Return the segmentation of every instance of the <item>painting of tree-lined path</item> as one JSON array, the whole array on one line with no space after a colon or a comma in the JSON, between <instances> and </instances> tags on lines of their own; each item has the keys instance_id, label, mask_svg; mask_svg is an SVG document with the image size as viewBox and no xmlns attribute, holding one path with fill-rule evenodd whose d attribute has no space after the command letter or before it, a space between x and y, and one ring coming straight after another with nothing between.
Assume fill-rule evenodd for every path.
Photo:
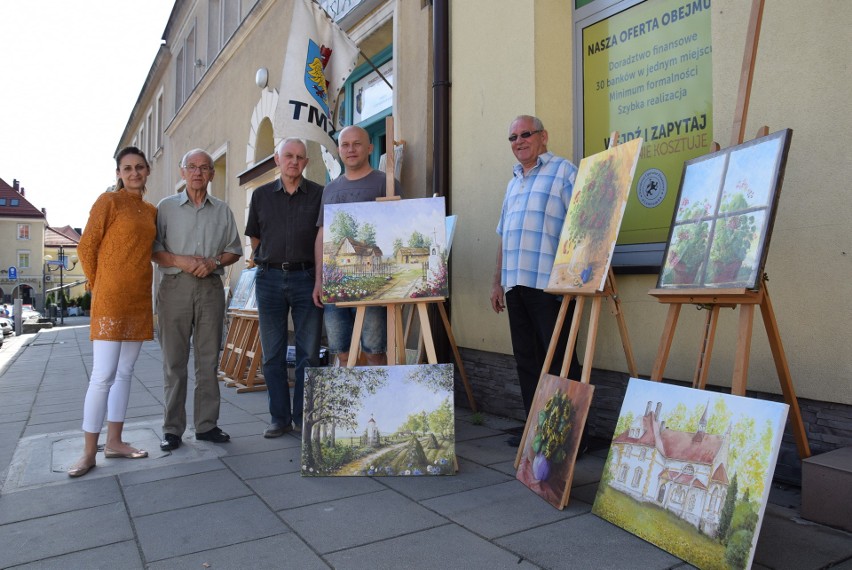
<instances>
[{"instance_id":1,"label":"painting of tree-lined path","mask_svg":"<svg viewBox=\"0 0 852 570\"><path fill-rule=\"evenodd\" d=\"M627 390L593 508L594 513L699 568L742 569L750 566L765 509L788 409L785 404L704 391L631 378Z\"/></svg>"},{"instance_id":2,"label":"painting of tree-lined path","mask_svg":"<svg viewBox=\"0 0 852 570\"><path fill-rule=\"evenodd\" d=\"M422 476L454 474L455 459L454 442L453 364L448 364L380 367L327 367L306 369L302 441L302 476Z\"/></svg>"},{"instance_id":3,"label":"painting of tree-lined path","mask_svg":"<svg viewBox=\"0 0 852 570\"><path fill-rule=\"evenodd\" d=\"M324 217L326 224L323 235L322 297L325 303L382 302L444 297L448 295L447 263L449 251L447 240L445 202L443 197L394 201L330 204L325 206Z\"/></svg>"}]
</instances>

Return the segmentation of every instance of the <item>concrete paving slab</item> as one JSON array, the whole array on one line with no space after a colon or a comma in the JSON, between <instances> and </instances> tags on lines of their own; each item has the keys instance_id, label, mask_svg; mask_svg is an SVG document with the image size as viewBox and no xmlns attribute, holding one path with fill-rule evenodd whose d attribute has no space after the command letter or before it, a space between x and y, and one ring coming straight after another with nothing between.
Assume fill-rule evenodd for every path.
<instances>
[{"instance_id":1,"label":"concrete paving slab","mask_svg":"<svg viewBox=\"0 0 852 570\"><path fill-rule=\"evenodd\" d=\"M164 512L135 518L134 523L140 545L147 563L219 548L244 542L286 533L289 529L257 497L251 496Z\"/></svg>"},{"instance_id":2,"label":"concrete paving slab","mask_svg":"<svg viewBox=\"0 0 852 570\"><path fill-rule=\"evenodd\" d=\"M29 411L25 411L7 412L0 410L0 424L14 423L18 424L25 423L30 417Z\"/></svg>"},{"instance_id":3,"label":"concrete paving slab","mask_svg":"<svg viewBox=\"0 0 852 570\"><path fill-rule=\"evenodd\" d=\"M517 470L514 466L514 457L510 460L504 461L488 465L488 467L495 470L505 474L511 478L515 478Z\"/></svg>"},{"instance_id":4,"label":"concrete paving slab","mask_svg":"<svg viewBox=\"0 0 852 570\"><path fill-rule=\"evenodd\" d=\"M513 461L518 448L508 446L505 441L509 436L502 434L501 435L460 442L456 443L456 455L483 465L491 465L497 463L508 461Z\"/></svg>"},{"instance_id":5,"label":"concrete paving slab","mask_svg":"<svg viewBox=\"0 0 852 570\"><path fill-rule=\"evenodd\" d=\"M0 498L0 525L32 519L114 503L121 503L123 499L117 481L113 478L68 480L69 486L58 491L56 487L50 486L3 494Z\"/></svg>"},{"instance_id":6,"label":"concrete paving slab","mask_svg":"<svg viewBox=\"0 0 852 570\"><path fill-rule=\"evenodd\" d=\"M496 470L459 458L459 471L455 475L447 476L417 477L386 477L376 478L380 482L409 498L419 501L426 499L465 491L506 482L512 478Z\"/></svg>"},{"instance_id":7,"label":"concrete paving slab","mask_svg":"<svg viewBox=\"0 0 852 570\"><path fill-rule=\"evenodd\" d=\"M243 497L250 495L251 491L244 483L229 470L223 469L134 485L125 488L125 500L131 516L135 517Z\"/></svg>"},{"instance_id":8,"label":"concrete paving slab","mask_svg":"<svg viewBox=\"0 0 852 570\"><path fill-rule=\"evenodd\" d=\"M330 567L293 533L285 534L241 543L188 555L171 558L148 565L148 570L196 570L206 568L216 569L239 568L249 568L253 570L279 570L283 568L290 568L302 570L318 570Z\"/></svg>"},{"instance_id":9,"label":"concrete paving slab","mask_svg":"<svg viewBox=\"0 0 852 570\"><path fill-rule=\"evenodd\" d=\"M2 488L3 493L37 486L68 482L67 470L82 454L83 440L79 426L74 430L25 437L20 440ZM149 457L144 459L105 459L100 453L97 458L97 468L86 475L87 479L113 476L120 473L190 461L205 460L223 455L225 451L214 445L193 442L172 452L159 451L159 428L149 424L125 424L124 439L135 446L149 451Z\"/></svg>"},{"instance_id":10,"label":"concrete paving slab","mask_svg":"<svg viewBox=\"0 0 852 570\"><path fill-rule=\"evenodd\" d=\"M263 432L268 426L267 422L255 418L255 421L233 424L229 424L223 428L233 439L247 437L262 437Z\"/></svg>"},{"instance_id":11,"label":"concrete paving slab","mask_svg":"<svg viewBox=\"0 0 852 570\"><path fill-rule=\"evenodd\" d=\"M597 483L600 479L604 467L605 459L587 454L579 458L575 463L572 483L572 487L579 487L591 483Z\"/></svg>"},{"instance_id":12,"label":"concrete paving slab","mask_svg":"<svg viewBox=\"0 0 852 570\"><path fill-rule=\"evenodd\" d=\"M546 568L611 569L641 568L645 570L667 569L679 564L680 559L591 514L586 514L542 526L496 540L501 545L536 564Z\"/></svg>"},{"instance_id":13,"label":"concrete paving slab","mask_svg":"<svg viewBox=\"0 0 852 570\"><path fill-rule=\"evenodd\" d=\"M233 437L229 443L223 445L227 446L227 455L231 457L256 453L263 452L297 448L301 450L301 440L291 433L288 433L281 437L268 439L259 434L255 435L254 434L242 437Z\"/></svg>"},{"instance_id":14,"label":"concrete paving slab","mask_svg":"<svg viewBox=\"0 0 852 570\"><path fill-rule=\"evenodd\" d=\"M243 479L251 479L301 471L301 448L290 447L271 451L235 456L224 457L222 461Z\"/></svg>"},{"instance_id":15,"label":"concrete paving slab","mask_svg":"<svg viewBox=\"0 0 852 570\"><path fill-rule=\"evenodd\" d=\"M127 487L140 484L201 473L218 470L226 469L225 465L218 459L185 462L183 461L166 466L139 470L138 471L122 473L118 475L122 487Z\"/></svg>"},{"instance_id":16,"label":"concrete paving slab","mask_svg":"<svg viewBox=\"0 0 852 570\"><path fill-rule=\"evenodd\" d=\"M780 570L784 569L799 570L825 568L852 558L852 534L803 520L796 511L771 504L767 506L755 551L755 562Z\"/></svg>"},{"instance_id":17,"label":"concrete paving slab","mask_svg":"<svg viewBox=\"0 0 852 570\"><path fill-rule=\"evenodd\" d=\"M313 504L335 500L368 493L375 493L386 489L380 483L369 477L338 477L334 478L312 477L302 477L299 472L247 480L246 482L273 510L291 509Z\"/></svg>"},{"instance_id":18,"label":"concrete paving slab","mask_svg":"<svg viewBox=\"0 0 852 570\"><path fill-rule=\"evenodd\" d=\"M559 520L576 516L589 511L589 507L582 502L570 503L562 512L555 508L517 481L509 482L428 500L422 501L423 505L482 536L491 539L518 532Z\"/></svg>"},{"instance_id":19,"label":"concrete paving slab","mask_svg":"<svg viewBox=\"0 0 852 570\"><path fill-rule=\"evenodd\" d=\"M325 556L334 568L350 568L357 569L383 567L408 568L443 568L450 566L456 568L497 570L502 569L537 568L516 555L497 546L454 524L447 524L442 526L367 545L330 554Z\"/></svg>"},{"instance_id":20,"label":"concrete paving slab","mask_svg":"<svg viewBox=\"0 0 852 570\"><path fill-rule=\"evenodd\" d=\"M572 485L572 489L570 495L570 499L582 501L590 505L593 505L598 489L598 482L582 485Z\"/></svg>"},{"instance_id":21,"label":"concrete paving slab","mask_svg":"<svg viewBox=\"0 0 852 570\"><path fill-rule=\"evenodd\" d=\"M390 490L377 492L278 512L280 516L305 540L316 550L322 554L367 544L446 524L446 519Z\"/></svg>"},{"instance_id":22,"label":"concrete paving slab","mask_svg":"<svg viewBox=\"0 0 852 570\"><path fill-rule=\"evenodd\" d=\"M474 425L468 422L460 421L457 419L455 423L455 441L458 442L474 439L503 435L503 432L483 425Z\"/></svg>"},{"instance_id":23,"label":"concrete paving slab","mask_svg":"<svg viewBox=\"0 0 852 570\"><path fill-rule=\"evenodd\" d=\"M15 567L16 570L64 570L75 569L98 570L140 570L145 568L135 541L125 541L117 543L53 557Z\"/></svg>"},{"instance_id":24,"label":"concrete paving slab","mask_svg":"<svg viewBox=\"0 0 852 570\"><path fill-rule=\"evenodd\" d=\"M129 519L122 503L109 504L0 526L0 569L16 565L97 547L111 543L134 539Z\"/></svg>"}]
</instances>

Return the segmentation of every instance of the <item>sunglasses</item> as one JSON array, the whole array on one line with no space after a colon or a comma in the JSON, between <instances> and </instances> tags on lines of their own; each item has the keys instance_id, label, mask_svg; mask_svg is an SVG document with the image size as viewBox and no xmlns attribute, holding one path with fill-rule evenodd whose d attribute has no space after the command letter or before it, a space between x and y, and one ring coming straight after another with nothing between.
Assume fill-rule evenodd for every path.
<instances>
[{"instance_id":1,"label":"sunglasses","mask_svg":"<svg viewBox=\"0 0 852 570\"><path fill-rule=\"evenodd\" d=\"M508 137L509 142L515 142L519 137L525 139L529 139L532 135L537 134L542 132L542 130L537 130L533 131L525 131L519 134L513 134Z\"/></svg>"}]
</instances>

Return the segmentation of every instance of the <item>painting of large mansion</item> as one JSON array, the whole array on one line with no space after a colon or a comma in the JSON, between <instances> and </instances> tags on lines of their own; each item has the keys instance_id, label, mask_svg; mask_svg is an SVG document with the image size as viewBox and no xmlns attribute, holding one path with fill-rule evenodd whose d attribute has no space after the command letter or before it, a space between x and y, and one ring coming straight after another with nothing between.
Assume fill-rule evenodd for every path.
<instances>
[{"instance_id":1,"label":"painting of large mansion","mask_svg":"<svg viewBox=\"0 0 852 570\"><path fill-rule=\"evenodd\" d=\"M750 566L765 510L788 410L786 404L630 378L592 511L597 515L700 568L740 569Z\"/></svg>"},{"instance_id":2,"label":"painting of large mansion","mask_svg":"<svg viewBox=\"0 0 852 570\"><path fill-rule=\"evenodd\" d=\"M729 483L727 463L730 437L730 425L723 435L706 434L709 403L705 406L696 432L689 432L667 429L661 417L663 403L648 401L643 415L627 430L615 437L612 444L615 461L611 464L612 473L611 486L641 501L653 502L674 513L709 536L715 536Z\"/></svg>"}]
</instances>

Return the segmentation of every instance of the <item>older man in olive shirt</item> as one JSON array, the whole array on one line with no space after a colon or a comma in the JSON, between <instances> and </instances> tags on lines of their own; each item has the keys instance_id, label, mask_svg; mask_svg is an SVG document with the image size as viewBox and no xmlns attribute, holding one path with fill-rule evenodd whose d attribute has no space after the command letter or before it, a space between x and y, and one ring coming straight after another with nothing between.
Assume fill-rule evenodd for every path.
<instances>
[{"instance_id":1,"label":"older man in olive shirt","mask_svg":"<svg viewBox=\"0 0 852 570\"><path fill-rule=\"evenodd\" d=\"M312 298L316 272L322 261L315 259L314 243L317 233L316 220L319 214L323 187L303 177L302 173L308 164L307 149L301 139L289 138L282 141L276 149L274 159L281 177L253 191L245 234L251 238L254 262L258 267L255 285L263 356L263 370L268 394L271 423L264 433L265 438L278 437L294 429L301 430L304 393L305 366L318 367L323 310ZM286 356L288 348L288 317L291 313L294 325L295 365L295 388L291 407Z\"/></svg>"},{"instance_id":2,"label":"older man in olive shirt","mask_svg":"<svg viewBox=\"0 0 852 570\"><path fill-rule=\"evenodd\" d=\"M220 396L217 374L219 351L222 338L225 303L222 279L223 268L237 261L242 253L241 241L233 214L226 203L208 194L207 187L215 174L211 155L200 149L194 149L185 154L180 165L182 178L187 182L185 191L165 198L158 204L157 233L152 256L162 274L157 299L159 338L163 356L165 407L161 448L166 451L179 448L186 425L186 401L190 339L194 349L195 383L193 416L197 440L225 443L230 437L218 427Z\"/></svg>"}]
</instances>

